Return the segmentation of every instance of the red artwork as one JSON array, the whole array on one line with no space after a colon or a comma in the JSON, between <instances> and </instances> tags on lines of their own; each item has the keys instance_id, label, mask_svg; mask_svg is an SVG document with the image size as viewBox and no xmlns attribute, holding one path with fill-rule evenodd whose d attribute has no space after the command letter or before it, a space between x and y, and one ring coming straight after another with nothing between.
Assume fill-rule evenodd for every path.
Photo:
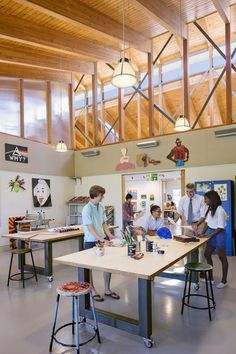
<instances>
[{"instance_id":1,"label":"red artwork","mask_svg":"<svg viewBox=\"0 0 236 354\"><path fill-rule=\"evenodd\" d=\"M183 145L181 140L178 138L177 137L175 144L176 142L176 145L167 156L167 160L168 159L174 162L178 168L179 167L184 166L184 164L189 158L189 150Z\"/></svg>"}]
</instances>

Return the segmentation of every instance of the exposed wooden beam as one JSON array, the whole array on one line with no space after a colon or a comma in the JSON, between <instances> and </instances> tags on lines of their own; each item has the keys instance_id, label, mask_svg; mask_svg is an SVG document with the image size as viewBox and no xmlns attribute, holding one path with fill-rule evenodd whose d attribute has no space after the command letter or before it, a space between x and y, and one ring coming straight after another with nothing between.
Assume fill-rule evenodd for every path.
<instances>
[{"instance_id":1,"label":"exposed wooden beam","mask_svg":"<svg viewBox=\"0 0 236 354\"><path fill-rule=\"evenodd\" d=\"M123 89L118 88L118 106L119 124L119 142L123 142L125 139L125 135L124 118L124 93Z\"/></svg>"},{"instance_id":2,"label":"exposed wooden beam","mask_svg":"<svg viewBox=\"0 0 236 354\"><path fill-rule=\"evenodd\" d=\"M46 99L47 117L47 130L48 140L48 144L52 144L52 103L51 86L51 82L47 81L46 92Z\"/></svg>"},{"instance_id":3,"label":"exposed wooden beam","mask_svg":"<svg viewBox=\"0 0 236 354\"><path fill-rule=\"evenodd\" d=\"M225 33L226 53L226 124L231 124L232 122L232 75L231 64L232 66L231 59L231 27L230 23L226 23L225 26Z\"/></svg>"},{"instance_id":4,"label":"exposed wooden beam","mask_svg":"<svg viewBox=\"0 0 236 354\"><path fill-rule=\"evenodd\" d=\"M163 95L162 78L162 66L159 62L158 67L158 84L159 82L158 91L158 102L159 106L163 107ZM163 116L159 111L158 114L159 130L159 134L162 135L163 133Z\"/></svg>"},{"instance_id":5,"label":"exposed wooden beam","mask_svg":"<svg viewBox=\"0 0 236 354\"><path fill-rule=\"evenodd\" d=\"M19 89L20 107L20 134L21 138L24 138L24 81L25 80L21 79L19 81Z\"/></svg>"},{"instance_id":6,"label":"exposed wooden beam","mask_svg":"<svg viewBox=\"0 0 236 354\"><path fill-rule=\"evenodd\" d=\"M105 136L105 128L104 111L104 87L102 83L101 88L101 95L100 110L100 114L101 130L101 140L102 142Z\"/></svg>"},{"instance_id":7,"label":"exposed wooden beam","mask_svg":"<svg viewBox=\"0 0 236 354\"><path fill-rule=\"evenodd\" d=\"M94 73L92 76L92 97L93 121L93 142L94 146L97 146L98 144L98 112L97 97L98 91L97 93L98 88L97 81L97 63L94 63Z\"/></svg>"},{"instance_id":8,"label":"exposed wooden beam","mask_svg":"<svg viewBox=\"0 0 236 354\"><path fill-rule=\"evenodd\" d=\"M15 1L37 11L61 20L66 23L87 30L92 31L96 34L101 34L105 38L116 38L122 41L122 24L116 21L110 17L94 9L79 1L69 0L62 0L58 1L52 0L17 0ZM129 47L133 47L139 50L148 52L150 49L150 41L143 35L126 26L125 29L125 40Z\"/></svg>"},{"instance_id":9,"label":"exposed wooden beam","mask_svg":"<svg viewBox=\"0 0 236 354\"><path fill-rule=\"evenodd\" d=\"M171 9L167 6L163 0L131 0L133 4L143 12L145 13L151 18L160 24L165 28L176 35L182 38L187 38L187 27L185 23L181 20L181 16L178 16L176 12L180 9Z\"/></svg>"},{"instance_id":10,"label":"exposed wooden beam","mask_svg":"<svg viewBox=\"0 0 236 354\"><path fill-rule=\"evenodd\" d=\"M140 139L142 138L142 129L141 112L141 97L139 93L136 95L137 99L137 138Z\"/></svg>"},{"instance_id":11,"label":"exposed wooden beam","mask_svg":"<svg viewBox=\"0 0 236 354\"><path fill-rule=\"evenodd\" d=\"M22 43L24 43L52 50L53 48L61 52L77 54L84 58L86 56L86 60L95 61L99 60L107 62L116 62L120 57L119 51L100 45L90 41L72 37L71 35L66 33L41 26L31 22L20 19L14 16L9 16L1 14L0 17L0 38L4 38L16 41Z\"/></svg>"},{"instance_id":12,"label":"exposed wooden beam","mask_svg":"<svg viewBox=\"0 0 236 354\"><path fill-rule=\"evenodd\" d=\"M154 128L154 96L153 77L153 52L152 50L149 54L148 52L148 97L149 123L148 122L149 130L149 136L151 137L155 135Z\"/></svg>"},{"instance_id":13,"label":"exposed wooden beam","mask_svg":"<svg viewBox=\"0 0 236 354\"><path fill-rule=\"evenodd\" d=\"M184 108L184 113L185 117L189 118L189 84L188 65L188 39L183 39L183 90Z\"/></svg>"},{"instance_id":14,"label":"exposed wooden beam","mask_svg":"<svg viewBox=\"0 0 236 354\"><path fill-rule=\"evenodd\" d=\"M52 70L50 70L42 68L38 68L14 64L4 63L0 63L0 76L10 77L17 78L22 78L36 80L44 80L69 83L71 82L71 74L68 72L64 72Z\"/></svg>"},{"instance_id":15,"label":"exposed wooden beam","mask_svg":"<svg viewBox=\"0 0 236 354\"><path fill-rule=\"evenodd\" d=\"M15 42L5 44L0 42L0 62L11 62L17 64L22 64L31 66L42 67L55 70L74 72L79 72L89 74L93 74L93 63L87 63L75 58L69 58L62 55L58 53L46 53L34 47L30 48L30 47L17 46Z\"/></svg>"},{"instance_id":16,"label":"exposed wooden beam","mask_svg":"<svg viewBox=\"0 0 236 354\"><path fill-rule=\"evenodd\" d=\"M74 100L74 86L73 82L75 80L72 80L72 81L69 85L69 105L70 123L70 147L71 149L75 149L75 117Z\"/></svg>"},{"instance_id":17,"label":"exposed wooden beam","mask_svg":"<svg viewBox=\"0 0 236 354\"><path fill-rule=\"evenodd\" d=\"M229 5L230 5L228 0L212 0L213 3L215 7L221 18L225 24L230 23L230 9Z\"/></svg>"}]
</instances>

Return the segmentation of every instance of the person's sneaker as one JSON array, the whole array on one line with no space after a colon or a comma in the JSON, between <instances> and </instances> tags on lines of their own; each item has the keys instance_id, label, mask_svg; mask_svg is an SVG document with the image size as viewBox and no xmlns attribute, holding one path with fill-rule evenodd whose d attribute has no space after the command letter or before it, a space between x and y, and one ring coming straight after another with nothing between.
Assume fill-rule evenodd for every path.
<instances>
[{"instance_id":1,"label":"person's sneaker","mask_svg":"<svg viewBox=\"0 0 236 354\"><path fill-rule=\"evenodd\" d=\"M202 282L205 282L205 278L200 278L201 283ZM215 284L214 280L211 280L211 284L214 285ZM209 283L209 280L208 281Z\"/></svg>"},{"instance_id":2,"label":"person's sneaker","mask_svg":"<svg viewBox=\"0 0 236 354\"><path fill-rule=\"evenodd\" d=\"M220 283L216 285L216 288L221 289L225 288L228 284L227 282L225 283L220 282Z\"/></svg>"}]
</instances>

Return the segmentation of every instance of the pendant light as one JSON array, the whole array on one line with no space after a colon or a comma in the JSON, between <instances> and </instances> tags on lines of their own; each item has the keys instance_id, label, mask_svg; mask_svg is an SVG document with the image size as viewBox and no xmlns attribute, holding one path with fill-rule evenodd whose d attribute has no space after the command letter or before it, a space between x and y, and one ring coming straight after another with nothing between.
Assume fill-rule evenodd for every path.
<instances>
[{"instance_id":1,"label":"pendant light","mask_svg":"<svg viewBox=\"0 0 236 354\"><path fill-rule=\"evenodd\" d=\"M67 146L63 140L59 140L59 141L56 146L56 151L59 152L66 152L67 150Z\"/></svg>"},{"instance_id":2,"label":"pendant light","mask_svg":"<svg viewBox=\"0 0 236 354\"><path fill-rule=\"evenodd\" d=\"M137 79L135 71L129 59L125 57L125 11L124 0L122 2L123 26L123 48L122 55L119 61L119 62L113 72L112 77L111 83L115 86L119 88L123 88L130 87L136 84L137 83Z\"/></svg>"},{"instance_id":3,"label":"pendant light","mask_svg":"<svg viewBox=\"0 0 236 354\"><path fill-rule=\"evenodd\" d=\"M178 132L182 132L190 130L190 124L188 118L183 115L181 115L176 119L175 124L174 130ZM180 0L180 23L181 33L182 31L182 1Z\"/></svg>"},{"instance_id":4,"label":"pendant light","mask_svg":"<svg viewBox=\"0 0 236 354\"><path fill-rule=\"evenodd\" d=\"M180 132L187 131L191 129L190 126L188 119L183 115L180 115L175 122L175 125L174 130L178 132Z\"/></svg>"}]
</instances>

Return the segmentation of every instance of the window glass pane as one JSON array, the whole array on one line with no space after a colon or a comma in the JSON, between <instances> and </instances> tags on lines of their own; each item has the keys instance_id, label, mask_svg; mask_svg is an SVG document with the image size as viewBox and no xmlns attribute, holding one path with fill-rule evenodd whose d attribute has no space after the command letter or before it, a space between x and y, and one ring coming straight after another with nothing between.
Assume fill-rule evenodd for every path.
<instances>
[{"instance_id":1,"label":"window glass pane","mask_svg":"<svg viewBox=\"0 0 236 354\"><path fill-rule=\"evenodd\" d=\"M55 145L59 140L64 140L68 147L70 143L70 125L69 102L69 89L68 84L62 83L57 83L53 82L55 83L51 83L52 108L52 141Z\"/></svg>"},{"instance_id":2,"label":"window glass pane","mask_svg":"<svg viewBox=\"0 0 236 354\"><path fill-rule=\"evenodd\" d=\"M0 79L0 132L6 133L14 135L20 135L20 110L19 87L19 80L9 79Z\"/></svg>"},{"instance_id":3,"label":"window glass pane","mask_svg":"<svg viewBox=\"0 0 236 354\"><path fill-rule=\"evenodd\" d=\"M38 81L24 80L24 121L25 137L34 140L45 143L47 143L47 120L46 97L46 82Z\"/></svg>"}]
</instances>

